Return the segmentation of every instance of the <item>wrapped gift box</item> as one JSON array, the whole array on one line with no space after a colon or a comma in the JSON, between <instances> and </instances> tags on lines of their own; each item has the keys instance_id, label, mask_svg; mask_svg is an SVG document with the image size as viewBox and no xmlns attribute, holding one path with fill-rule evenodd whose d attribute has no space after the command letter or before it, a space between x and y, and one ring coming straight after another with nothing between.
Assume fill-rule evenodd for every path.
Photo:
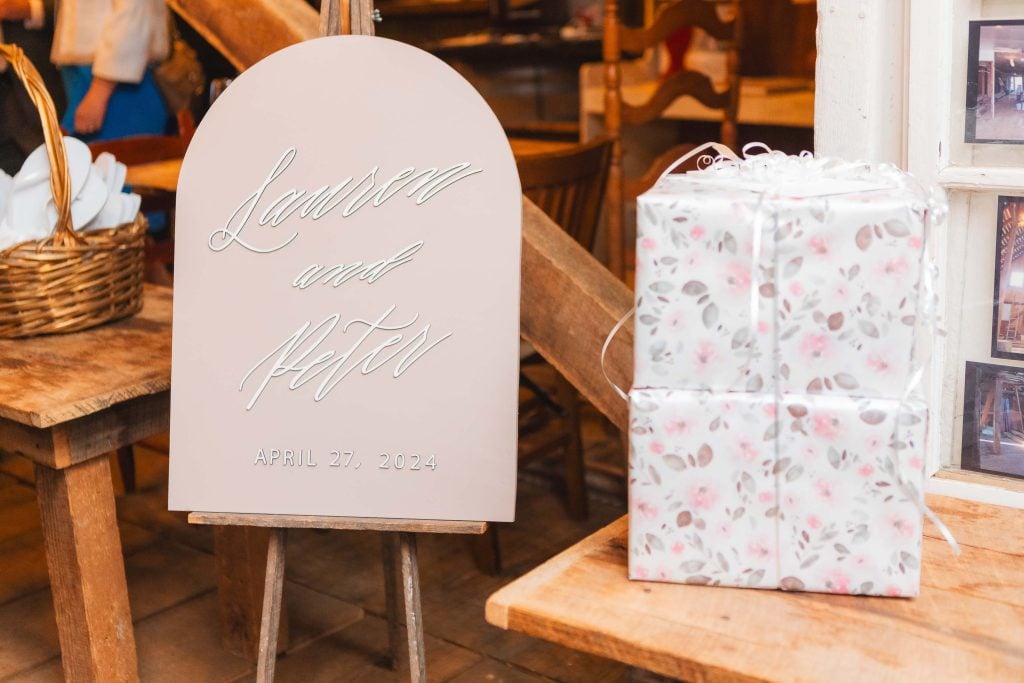
<instances>
[{"instance_id":1,"label":"wrapped gift box","mask_svg":"<svg viewBox=\"0 0 1024 683\"><path fill-rule=\"evenodd\" d=\"M927 411L922 402L835 396L781 396L657 389L631 392L630 517L629 576L634 579L744 587L912 597L918 593L922 514L919 502L924 478L924 447Z\"/></svg>"},{"instance_id":2,"label":"wrapped gift box","mask_svg":"<svg viewBox=\"0 0 1024 683\"><path fill-rule=\"evenodd\" d=\"M915 344L928 293L922 285L926 232L942 215L943 199L922 190L895 168L839 163L773 153L752 159L717 162L707 171L665 177L638 199L635 362L630 418L630 578L688 583L910 597L918 593L927 410L911 386L921 359Z\"/></svg>"},{"instance_id":3,"label":"wrapped gift box","mask_svg":"<svg viewBox=\"0 0 1024 683\"><path fill-rule=\"evenodd\" d=\"M746 391L775 381L777 372L786 392L827 391L850 395L899 396L910 377L924 242L925 202L906 187L884 187L869 192L847 181L820 182L812 189L825 195L799 196L800 186L715 185L689 175L667 177L638 199L638 231L636 277L637 303L634 386ZM783 361L776 366L772 357L775 346ZM761 233L755 256L755 235Z\"/></svg>"}]
</instances>

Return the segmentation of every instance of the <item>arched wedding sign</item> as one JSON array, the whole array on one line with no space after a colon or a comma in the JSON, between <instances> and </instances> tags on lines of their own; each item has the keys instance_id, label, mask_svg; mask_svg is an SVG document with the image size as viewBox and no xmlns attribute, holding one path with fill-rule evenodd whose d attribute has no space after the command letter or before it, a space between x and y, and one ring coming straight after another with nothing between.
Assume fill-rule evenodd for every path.
<instances>
[{"instance_id":1,"label":"arched wedding sign","mask_svg":"<svg viewBox=\"0 0 1024 683\"><path fill-rule=\"evenodd\" d=\"M515 499L521 197L515 162L499 122L479 94L449 66L419 49L381 37L345 36L308 41L277 52L243 73L217 101L198 128L182 167L177 203L172 384L170 509L218 512L498 521L512 520Z\"/></svg>"}]
</instances>

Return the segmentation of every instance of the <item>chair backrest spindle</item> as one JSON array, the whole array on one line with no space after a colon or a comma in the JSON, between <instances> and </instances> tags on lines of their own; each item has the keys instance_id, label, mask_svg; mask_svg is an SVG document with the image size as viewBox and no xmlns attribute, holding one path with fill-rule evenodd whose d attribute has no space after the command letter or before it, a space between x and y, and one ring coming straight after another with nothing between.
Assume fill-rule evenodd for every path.
<instances>
[{"instance_id":1,"label":"chair backrest spindle","mask_svg":"<svg viewBox=\"0 0 1024 683\"><path fill-rule=\"evenodd\" d=\"M681 0L663 5L649 25L637 28L622 26L618 14L618 0L606 0L603 37L604 77L604 128L613 143L608 178L607 200L608 266L620 278L625 275L624 213L629 202L652 185L660 174L687 150L686 146L676 147L659 156L651 167L639 177L627 179L624 174L622 139L624 126L640 125L656 120L679 97L692 97L706 107L721 111L720 141L733 148L737 142L737 116L739 100L739 56L742 28L739 0ZM622 91L622 52L637 53L654 48L682 27L699 28L713 38L724 42L726 47L725 90L718 90L708 74L685 68L661 80L647 100L639 104L625 103ZM717 10L721 6L728 6L732 18L724 21Z\"/></svg>"},{"instance_id":2,"label":"chair backrest spindle","mask_svg":"<svg viewBox=\"0 0 1024 683\"><path fill-rule=\"evenodd\" d=\"M604 137L597 140L558 151L522 156L517 159L523 193L586 249L592 249L612 152L612 141Z\"/></svg>"}]
</instances>

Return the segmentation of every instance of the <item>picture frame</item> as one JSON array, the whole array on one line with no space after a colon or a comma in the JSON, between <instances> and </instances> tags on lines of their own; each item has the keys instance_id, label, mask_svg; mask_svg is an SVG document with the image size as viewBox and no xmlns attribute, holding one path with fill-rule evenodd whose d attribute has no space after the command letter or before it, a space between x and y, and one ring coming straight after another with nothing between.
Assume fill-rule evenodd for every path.
<instances>
[{"instance_id":1,"label":"picture frame","mask_svg":"<svg viewBox=\"0 0 1024 683\"><path fill-rule=\"evenodd\" d=\"M978 20L969 22L968 36L964 142L972 144L1024 144L1024 18L1018 19Z\"/></svg>"},{"instance_id":2,"label":"picture frame","mask_svg":"<svg viewBox=\"0 0 1024 683\"><path fill-rule=\"evenodd\" d=\"M994 254L995 262L994 267L991 348L991 357L1011 360L1024 361L1024 197L999 195L995 223L996 236Z\"/></svg>"},{"instance_id":3,"label":"picture frame","mask_svg":"<svg viewBox=\"0 0 1024 683\"><path fill-rule=\"evenodd\" d=\"M1024 479L1024 388L1024 368L1012 366L966 361L961 459L960 469L1020 479Z\"/></svg>"}]
</instances>

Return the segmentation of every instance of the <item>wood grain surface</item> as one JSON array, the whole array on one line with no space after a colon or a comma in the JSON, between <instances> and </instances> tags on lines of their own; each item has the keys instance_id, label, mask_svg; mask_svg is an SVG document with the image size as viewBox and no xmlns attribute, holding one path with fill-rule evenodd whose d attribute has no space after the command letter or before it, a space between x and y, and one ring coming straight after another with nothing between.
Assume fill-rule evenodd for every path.
<instances>
[{"instance_id":1,"label":"wood grain surface","mask_svg":"<svg viewBox=\"0 0 1024 683\"><path fill-rule=\"evenodd\" d=\"M487 523L474 521L414 520L400 519L310 516L298 515L281 515L246 513L227 513L191 512L187 521L193 524L282 528L299 528L384 531L395 532L428 533L481 534L487 529Z\"/></svg>"},{"instance_id":2,"label":"wood grain surface","mask_svg":"<svg viewBox=\"0 0 1024 683\"><path fill-rule=\"evenodd\" d=\"M490 623L681 679L699 681L829 681L833 683L872 681L1020 681L1024 670L1024 519L1019 510L933 496L927 501L954 532L964 551L957 559L930 523L925 529L922 595L915 599L875 598L628 581L627 576L627 517L623 517L492 595L485 610Z\"/></svg>"},{"instance_id":3,"label":"wood grain surface","mask_svg":"<svg viewBox=\"0 0 1024 683\"><path fill-rule=\"evenodd\" d=\"M115 404L170 390L171 294L168 288L146 285L143 310L134 316L78 333L0 340L0 418L37 428L44 428L96 413Z\"/></svg>"},{"instance_id":4,"label":"wood grain surface","mask_svg":"<svg viewBox=\"0 0 1024 683\"><path fill-rule=\"evenodd\" d=\"M240 655L251 662L257 662L260 646L260 630L269 544L273 529L244 526L216 526L214 530L215 564L217 579L218 612L222 642L227 651ZM289 646L290 628L286 611L280 614L277 635L277 651L282 652Z\"/></svg>"},{"instance_id":5,"label":"wood grain surface","mask_svg":"<svg viewBox=\"0 0 1024 683\"><path fill-rule=\"evenodd\" d=\"M112 682L138 681L138 673L133 625L130 611L108 459L96 458L67 469L56 470L36 465L36 482L47 561L59 634L64 675L68 681Z\"/></svg>"},{"instance_id":6,"label":"wood grain surface","mask_svg":"<svg viewBox=\"0 0 1024 683\"><path fill-rule=\"evenodd\" d=\"M613 326L632 306L632 295L629 289L531 202L523 198L523 223L521 305L521 335L589 401L616 425L625 426L629 407L607 382L600 369L602 345ZM608 349L606 361L608 375L625 391L632 383L633 325L626 324Z\"/></svg>"},{"instance_id":7,"label":"wood grain surface","mask_svg":"<svg viewBox=\"0 0 1024 683\"><path fill-rule=\"evenodd\" d=\"M317 11L303 0L168 0L167 4L237 68L242 71L269 54L295 43L319 36L319 16Z\"/></svg>"}]
</instances>

